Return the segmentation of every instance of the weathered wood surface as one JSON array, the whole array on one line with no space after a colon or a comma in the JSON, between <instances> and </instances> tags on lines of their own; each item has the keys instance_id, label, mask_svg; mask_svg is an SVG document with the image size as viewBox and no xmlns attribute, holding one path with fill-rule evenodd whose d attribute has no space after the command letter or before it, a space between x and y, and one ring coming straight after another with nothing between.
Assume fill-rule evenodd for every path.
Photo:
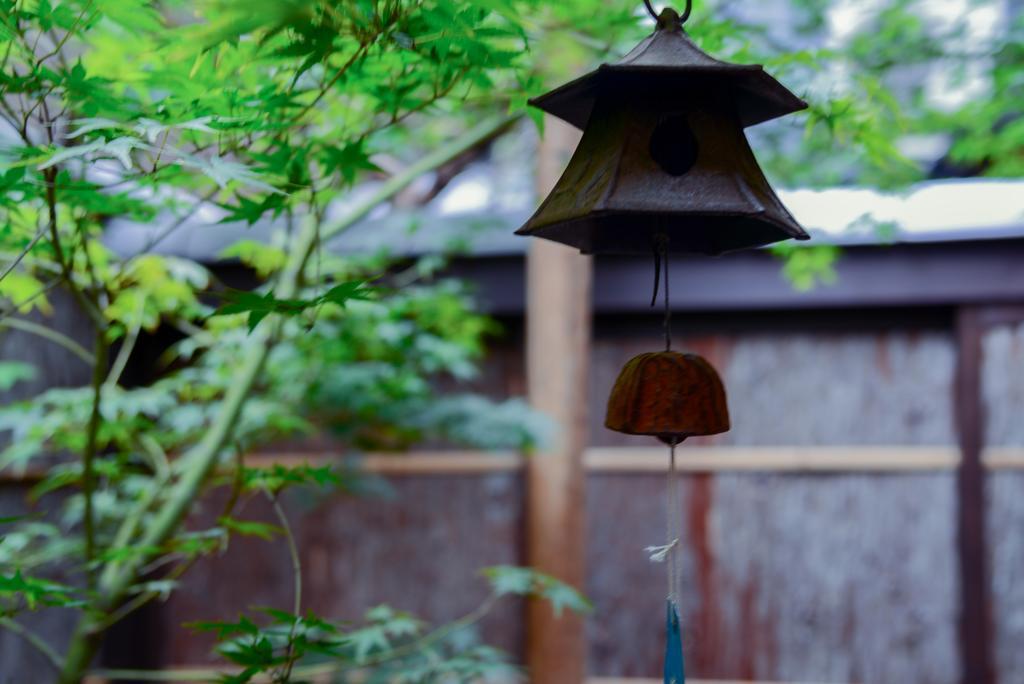
<instances>
[{"instance_id":1,"label":"weathered wood surface","mask_svg":"<svg viewBox=\"0 0 1024 684\"><path fill-rule=\"evenodd\" d=\"M52 665L22 638L0 627L0 681L4 684L19 684L38 681L51 681L53 673ZM69 640L74 627L74 622L69 611L52 608L45 608L37 611L26 611L16 616L17 621L35 632L59 649ZM44 511L47 506L31 506L27 501L29 486L9 486L0 487L0 517L11 517ZM34 673L37 678L26 678L28 673ZM0 527L0 538L4 533L6 527Z\"/></svg>"},{"instance_id":2,"label":"weathered wood surface","mask_svg":"<svg viewBox=\"0 0 1024 684\"><path fill-rule=\"evenodd\" d=\"M928 475L826 476L800 475L685 475L682 490L684 594L682 607L688 670L694 677L756 680L939 684L952 684L959 679L959 655L956 641L957 577L954 549L953 474ZM590 673L603 676L656 676L662 658L663 567L649 563L642 549L663 537L663 479L653 475L591 475L590 480L590 580L587 589L597 604L589 635L591 639Z\"/></svg>"},{"instance_id":3,"label":"weathered wood surface","mask_svg":"<svg viewBox=\"0 0 1024 684\"><path fill-rule=\"evenodd\" d=\"M46 389L53 387L76 387L90 384L91 368L85 363L66 349L53 342L23 331L0 327L0 358L4 361L17 361L33 364L37 372L34 379L20 382L11 390L0 393L0 405L33 396ZM86 316L73 306L69 296L55 289L47 295L55 313L49 316L34 312L24 318L62 333L91 351L92 327Z\"/></svg>"},{"instance_id":4,"label":"weathered wood surface","mask_svg":"<svg viewBox=\"0 0 1024 684\"><path fill-rule=\"evenodd\" d=\"M30 397L50 387L74 387L88 385L92 370L80 359L59 345L22 331L0 328L0 360L29 362L37 369L35 378L18 384L8 392L0 392L0 405ZM50 665L20 637L0 628L0 682L20 683L30 681L48 681L52 672ZM57 289L47 295L55 311L53 316L42 316L38 312L28 316L32 321L54 328L91 350L91 329L86 317L71 305L70 298ZM45 609L34 613L19 615L19 620L58 647L67 641L74 626L67 611ZM32 511L44 510L44 506L30 508L26 500L29 486L13 484L0 488L0 517L19 515ZM6 433L0 433L0 451L10 443ZM26 678L26 673L35 673L36 679Z\"/></svg>"},{"instance_id":5,"label":"weathered wood surface","mask_svg":"<svg viewBox=\"0 0 1024 684\"><path fill-rule=\"evenodd\" d=\"M838 444L842 445L949 444L956 442L952 422L952 386L955 352L951 335L939 332L892 332L881 334L859 333L831 334L765 333L734 335L677 336L674 348L701 354L717 367L725 383L732 425L730 432L711 438L693 440L697 443L744 445L789 445ZM590 408L591 444L602 446L649 445L650 439L613 433L603 428L604 406L620 367L634 355L660 347L658 324L652 317L650 337L608 337L596 339L592 354ZM685 331L685 319L677 320L677 334Z\"/></svg>"},{"instance_id":6,"label":"weathered wood surface","mask_svg":"<svg viewBox=\"0 0 1024 684\"><path fill-rule=\"evenodd\" d=\"M532 407L550 417L555 427L554 435L526 465L526 563L573 586L585 583L585 541L583 451L588 443L586 410L589 382L591 259L564 245L544 240L531 240L527 258L527 288L526 369L528 397ZM556 614L548 603L532 599L527 603L526 663L535 684L582 684L585 677L586 645L582 618L568 613ZM538 155L537 185L540 195L550 191L579 138L579 131L548 115Z\"/></svg>"},{"instance_id":7,"label":"weathered wood surface","mask_svg":"<svg viewBox=\"0 0 1024 684\"><path fill-rule=\"evenodd\" d=\"M321 615L336 619L359 620L368 608L384 603L434 622L452 621L478 607L489 591L479 572L482 567L520 562L523 487L520 475L511 472L482 475L401 477L390 479L391 496L374 498L287 496L284 502L301 549L305 605ZM283 540L267 541L236 537L225 555L199 562L163 609L168 663L191 664L210 661L210 641L190 634L179 625L190 620L231 617L256 605L291 610L292 580L289 557ZM498 607L482 624L483 639L505 649L521 663L523 655L522 605L511 599ZM264 499L252 499L235 517L277 523ZM204 507L208 516L217 515L220 502L212 501Z\"/></svg>"},{"instance_id":8,"label":"weathered wood surface","mask_svg":"<svg viewBox=\"0 0 1024 684\"><path fill-rule=\"evenodd\" d=\"M960 682L967 684L996 684L996 675L993 660L993 627L987 532L986 473L982 458L985 424L982 386L983 342L985 331L979 308L967 306L959 309L956 316L957 360L955 387L955 420L961 456L956 479L957 545L960 597L958 615L959 643L963 668Z\"/></svg>"},{"instance_id":9,"label":"weathered wood surface","mask_svg":"<svg viewBox=\"0 0 1024 684\"><path fill-rule=\"evenodd\" d=\"M987 485L988 505L988 530L994 641L994 657L999 683L1024 682L1024 649L1020 648L1024 640L1024 473L1016 472L989 473Z\"/></svg>"},{"instance_id":10,"label":"weathered wood surface","mask_svg":"<svg viewBox=\"0 0 1024 684\"><path fill-rule=\"evenodd\" d=\"M994 654L999 683L1024 681L1024 593L1024 472L989 472L987 484L987 522L994 636ZM985 440L991 446L1016 447L1024 446L1024 326L1004 325L991 329L983 339L982 391L986 417Z\"/></svg>"},{"instance_id":11,"label":"weathered wood surface","mask_svg":"<svg viewBox=\"0 0 1024 684\"><path fill-rule=\"evenodd\" d=\"M987 332L983 341L982 387L986 418L985 445L1024 447L1024 326L1007 326L995 327Z\"/></svg>"},{"instance_id":12,"label":"weathered wood surface","mask_svg":"<svg viewBox=\"0 0 1024 684\"><path fill-rule=\"evenodd\" d=\"M930 472L954 470L959 463L959 450L954 446L920 446L916 445L882 446L869 445L849 446L756 447L752 446L701 446L685 443L684 459L677 460L677 469L681 471L710 473L739 471L773 473L865 473L923 471ZM665 449L662 445L629 447L590 447L585 453L585 466L588 472L647 473L665 473L667 459ZM1004 448L1000 453L992 455L994 461L1007 467L1018 459L1024 460L1024 450Z\"/></svg>"}]
</instances>

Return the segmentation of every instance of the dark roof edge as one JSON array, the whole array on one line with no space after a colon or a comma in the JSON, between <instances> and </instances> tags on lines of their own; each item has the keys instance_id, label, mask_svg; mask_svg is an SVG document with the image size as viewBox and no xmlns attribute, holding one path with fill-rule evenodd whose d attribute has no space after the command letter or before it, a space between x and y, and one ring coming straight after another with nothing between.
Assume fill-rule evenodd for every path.
<instances>
[{"instance_id":1,"label":"dark roof edge","mask_svg":"<svg viewBox=\"0 0 1024 684\"><path fill-rule=\"evenodd\" d=\"M673 308L680 311L729 311L955 306L970 304L1024 303L1024 235L1014 239L884 245L856 245L842 251L835 265L836 279L805 292L794 289L782 273L782 260L763 250L742 252L715 258L695 256L673 257L670 262ZM474 284L483 308L496 315L522 315L525 298L525 269L521 254L456 259L449 272ZM593 306L596 314L650 313L651 260L632 257L597 257L593 282Z\"/></svg>"}]
</instances>

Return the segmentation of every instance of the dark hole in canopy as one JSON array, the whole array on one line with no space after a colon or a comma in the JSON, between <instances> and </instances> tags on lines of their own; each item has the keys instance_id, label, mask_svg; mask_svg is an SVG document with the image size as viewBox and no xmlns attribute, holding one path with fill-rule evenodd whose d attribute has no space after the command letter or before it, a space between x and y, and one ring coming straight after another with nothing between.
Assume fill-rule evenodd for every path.
<instances>
[{"instance_id":1,"label":"dark hole in canopy","mask_svg":"<svg viewBox=\"0 0 1024 684\"><path fill-rule=\"evenodd\" d=\"M697 142L688 125L686 117L682 115L675 115L667 118L657 125L652 133L649 148L651 156L660 167L667 173L673 176L681 176L692 168L697 158Z\"/></svg>"}]
</instances>

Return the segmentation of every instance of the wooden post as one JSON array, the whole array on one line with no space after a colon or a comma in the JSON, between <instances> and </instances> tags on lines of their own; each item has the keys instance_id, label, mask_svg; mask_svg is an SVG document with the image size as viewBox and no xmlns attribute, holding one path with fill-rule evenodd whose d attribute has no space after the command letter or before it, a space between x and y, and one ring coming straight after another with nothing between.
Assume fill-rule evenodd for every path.
<instances>
[{"instance_id":1,"label":"wooden post","mask_svg":"<svg viewBox=\"0 0 1024 684\"><path fill-rule=\"evenodd\" d=\"M957 476L957 541L961 591L960 596L959 635L963 669L961 679L962 684L991 684L995 681L992 657L992 630L985 519L985 469L982 460L984 437L984 417L981 381L982 340L985 329L980 310L968 307L960 310L957 317L957 338L958 352L955 411L961 455Z\"/></svg>"},{"instance_id":2,"label":"wooden post","mask_svg":"<svg viewBox=\"0 0 1024 684\"><path fill-rule=\"evenodd\" d=\"M586 443L587 380L590 338L590 302L591 260L568 247L532 237L527 260L527 368L528 394L532 406L552 418L557 430L548 446L528 460L526 472L527 500L526 552L529 565L581 589L585 589L585 512L583 454ZM531 600L527 605L526 658L531 684L582 684L586 674L586 654L583 619L566 613L557 618L546 603ZM539 150L538 191L542 197L548 193L563 170L579 138L578 130L547 116L545 134Z\"/></svg>"}]
</instances>

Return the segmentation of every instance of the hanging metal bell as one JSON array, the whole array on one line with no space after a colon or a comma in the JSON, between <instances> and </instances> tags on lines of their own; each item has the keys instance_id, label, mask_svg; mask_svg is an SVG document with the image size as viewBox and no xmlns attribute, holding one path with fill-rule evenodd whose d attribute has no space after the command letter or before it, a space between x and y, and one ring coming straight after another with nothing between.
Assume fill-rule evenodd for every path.
<instances>
[{"instance_id":1,"label":"hanging metal bell","mask_svg":"<svg viewBox=\"0 0 1024 684\"><path fill-rule=\"evenodd\" d=\"M541 207L516 234L541 237L576 247L585 253L651 254L656 235L666 235L668 253L719 254L793 238L808 238L771 189L749 147L742 128L806 108L806 104L757 65L732 64L716 60L699 49L684 32L678 13L666 8L659 17L657 29L619 62L602 67L531 101L533 105L584 130L582 139L563 175Z\"/></svg>"},{"instance_id":2,"label":"hanging metal bell","mask_svg":"<svg viewBox=\"0 0 1024 684\"><path fill-rule=\"evenodd\" d=\"M730 426L724 387L718 374L711 364L699 355L669 351L640 354L626 363L614 385L608 402L605 426L609 429L629 434L654 436L668 443L678 443L691 436L718 434L729 430Z\"/></svg>"}]
</instances>

